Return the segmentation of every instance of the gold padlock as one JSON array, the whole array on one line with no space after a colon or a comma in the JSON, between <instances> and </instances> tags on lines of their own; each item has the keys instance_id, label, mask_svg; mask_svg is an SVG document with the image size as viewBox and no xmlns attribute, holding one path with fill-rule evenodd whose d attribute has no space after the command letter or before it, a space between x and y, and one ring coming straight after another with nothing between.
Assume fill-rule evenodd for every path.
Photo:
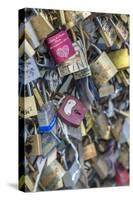
<instances>
[{"instance_id":1,"label":"gold padlock","mask_svg":"<svg viewBox=\"0 0 133 200\"><path fill-rule=\"evenodd\" d=\"M37 115L37 109L34 96L32 94L30 89L30 85L28 84L27 83L27 87L29 95L30 96L23 97L19 97L19 116L23 118L27 118L32 117Z\"/></svg>"},{"instance_id":2,"label":"gold padlock","mask_svg":"<svg viewBox=\"0 0 133 200\"><path fill-rule=\"evenodd\" d=\"M90 136L88 135L90 143L91 144L86 144L88 145L84 146L83 150L83 154L84 158L85 161L93 158L97 156L96 148L94 143L92 141Z\"/></svg>"},{"instance_id":3,"label":"gold padlock","mask_svg":"<svg viewBox=\"0 0 133 200\"><path fill-rule=\"evenodd\" d=\"M111 136L111 127L108 123L107 119L104 113L99 113L101 114L97 114L94 125L92 128L97 135L98 133L100 137L105 140L109 140ZM102 127L101 125L102 123Z\"/></svg>"},{"instance_id":4,"label":"gold padlock","mask_svg":"<svg viewBox=\"0 0 133 200\"><path fill-rule=\"evenodd\" d=\"M128 49L126 48L125 48L111 52L108 53L108 55L111 60L117 68L118 69L123 69L129 67L129 58Z\"/></svg>"},{"instance_id":5,"label":"gold padlock","mask_svg":"<svg viewBox=\"0 0 133 200\"><path fill-rule=\"evenodd\" d=\"M36 99L38 104L41 109L44 104L42 97L37 88L36 88L34 83L32 82L33 93L35 97L35 99Z\"/></svg>"},{"instance_id":6,"label":"gold padlock","mask_svg":"<svg viewBox=\"0 0 133 200\"><path fill-rule=\"evenodd\" d=\"M26 38L20 46L19 49L19 58L23 56L24 52L29 58L32 57L35 53L35 51L34 50L27 40Z\"/></svg>"},{"instance_id":7,"label":"gold padlock","mask_svg":"<svg viewBox=\"0 0 133 200\"><path fill-rule=\"evenodd\" d=\"M93 159L93 161L92 165L98 174L99 176L102 180L106 178L108 175L108 168L107 164L104 159L101 158L101 157L97 157L99 158Z\"/></svg>"},{"instance_id":8,"label":"gold padlock","mask_svg":"<svg viewBox=\"0 0 133 200\"><path fill-rule=\"evenodd\" d=\"M98 87L108 82L117 72L117 70L115 66L112 62L108 56L106 52L101 52L101 50L94 45L92 45L90 46L94 47L97 52L98 52L99 56L94 59L95 60L91 62L90 65L92 73L92 74L94 77L96 83Z\"/></svg>"},{"instance_id":9,"label":"gold padlock","mask_svg":"<svg viewBox=\"0 0 133 200\"><path fill-rule=\"evenodd\" d=\"M63 183L62 179L63 175L64 177L65 171L58 161L56 160L54 160L42 173L42 175L40 181L41 185L45 188L50 190L50 189L54 190L52 189L58 189L62 187L63 187Z\"/></svg>"},{"instance_id":10,"label":"gold padlock","mask_svg":"<svg viewBox=\"0 0 133 200\"><path fill-rule=\"evenodd\" d=\"M104 85L99 88L99 96L102 97L108 96L112 94L114 91L114 86L110 84L108 84L108 83Z\"/></svg>"},{"instance_id":11,"label":"gold padlock","mask_svg":"<svg viewBox=\"0 0 133 200\"><path fill-rule=\"evenodd\" d=\"M31 17L30 21L37 35L39 40L41 40L45 38L49 34L53 31L54 31L54 28L53 27L45 16L41 11L40 13L37 14L39 15L33 16Z\"/></svg>"},{"instance_id":12,"label":"gold padlock","mask_svg":"<svg viewBox=\"0 0 133 200\"><path fill-rule=\"evenodd\" d=\"M41 135L37 133L36 125L34 123L34 134L33 134L28 137L27 136L26 145L26 154L29 156L38 156L42 154L42 146L41 139Z\"/></svg>"}]
</instances>

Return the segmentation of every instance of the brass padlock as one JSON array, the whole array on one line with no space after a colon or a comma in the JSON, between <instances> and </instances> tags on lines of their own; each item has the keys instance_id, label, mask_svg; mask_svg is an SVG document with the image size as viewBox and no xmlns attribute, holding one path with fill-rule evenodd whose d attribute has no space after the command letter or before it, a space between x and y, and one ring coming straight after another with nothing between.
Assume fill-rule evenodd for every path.
<instances>
[{"instance_id":1,"label":"brass padlock","mask_svg":"<svg viewBox=\"0 0 133 200\"><path fill-rule=\"evenodd\" d=\"M27 40L26 38L20 46L19 49L19 58L23 56L25 53L29 58L32 57L35 53L35 51L34 50Z\"/></svg>"},{"instance_id":2,"label":"brass padlock","mask_svg":"<svg viewBox=\"0 0 133 200\"><path fill-rule=\"evenodd\" d=\"M99 56L94 59L95 60L91 62L90 65L92 73L92 74L94 77L96 83L98 87L108 82L117 72L117 70L115 66L112 62L108 56L106 52L103 52L98 48L94 45L90 45L98 52Z\"/></svg>"},{"instance_id":3,"label":"brass padlock","mask_svg":"<svg viewBox=\"0 0 133 200\"><path fill-rule=\"evenodd\" d=\"M27 137L26 144L25 149L26 147L26 152L27 156L40 156L42 153L42 148L41 139L41 135L37 133L36 125L34 123L34 134L31 135Z\"/></svg>"},{"instance_id":4,"label":"brass padlock","mask_svg":"<svg viewBox=\"0 0 133 200\"><path fill-rule=\"evenodd\" d=\"M94 118L93 120L92 116L90 112L87 112L85 115L84 121L83 119L86 135L87 133L88 135L88 133L93 126L94 124Z\"/></svg>"},{"instance_id":5,"label":"brass padlock","mask_svg":"<svg viewBox=\"0 0 133 200\"><path fill-rule=\"evenodd\" d=\"M107 46L108 47L114 46L113 45L115 41L117 36L116 32L114 28L109 20L109 18L105 16L100 16L102 17L96 17L96 19L100 27L100 31L99 31L102 37L105 42L105 43Z\"/></svg>"},{"instance_id":6,"label":"brass padlock","mask_svg":"<svg viewBox=\"0 0 133 200\"><path fill-rule=\"evenodd\" d=\"M93 158L97 156L96 148L94 143L92 141L91 137L88 135L89 140L90 144L85 145L83 149L83 153L84 159L85 161Z\"/></svg>"},{"instance_id":7,"label":"brass padlock","mask_svg":"<svg viewBox=\"0 0 133 200\"><path fill-rule=\"evenodd\" d=\"M124 144L122 144L121 147L119 159L118 158L119 163L121 163L124 168L129 169L129 150L126 143Z\"/></svg>"},{"instance_id":8,"label":"brass padlock","mask_svg":"<svg viewBox=\"0 0 133 200\"><path fill-rule=\"evenodd\" d=\"M37 35L39 40L41 40L45 38L49 34L53 31L54 31L54 28L53 27L48 20L45 15L41 12L39 13L37 14L39 15L33 16L30 18L30 21Z\"/></svg>"},{"instance_id":9,"label":"brass padlock","mask_svg":"<svg viewBox=\"0 0 133 200\"><path fill-rule=\"evenodd\" d=\"M108 53L108 55L112 62L113 62L117 69L124 69L128 67L129 67L129 58L128 49L126 48L125 48L111 52Z\"/></svg>"},{"instance_id":10,"label":"brass padlock","mask_svg":"<svg viewBox=\"0 0 133 200\"><path fill-rule=\"evenodd\" d=\"M24 185L24 190L25 192L28 188L28 191L33 192L34 184L33 180L32 179L29 175L24 175L26 176L22 175L19 180L19 189L21 190Z\"/></svg>"},{"instance_id":11,"label":"brass padlock","mask_svg":"<svg viewBox=\"0 0 133 200\"><path fill-rule=\"evenodd\" d=\"M114 86L110 84L107 83L107 84L102 85L99 89L99 96L102 97L108 96L112 94L113 92L114 94Z\"/></svg>"},{"instance_id":12,"label":"brass padlock","mask_svg":"<svg viewBox=\"0 0 133 200\"><path fill-rule=\"evenodd\" d=\"M102 112L99 114L97 114L94 124L94 126L92 127L95 133L96 132L97 135L98 133L100 137L105 140L109 140L111 136L111 127L108 123L107 119L104 113Z\"/></svg>"},{"instance_id":13,"label":"brass padlock","mask_svg":"<svg viewBox=\"0 0 133 200\"><path fill-rule=\"evenodd\" d=\"M67 29L72 29L70 28L74 27L76 20L75 21L76 15L76 13L72 11L64 11L65 18L66 24Z\"/></svg>"},{"instance_id":14,"label":"brass padlock","mask_svg":"<svg viewBox=\"0 0 133 200\"><path fill-rule=\"evenodd\" d=\"M116 141L119 141L120 137L120 135L122 127L123 118L121 117L119 117L117 121L116 120L115 124L112 125L111 132Z\"/></svg>"},{"instance_id":15,"label":"brass padlock","mask_svg":"<svg viewBox=\"0 0 133 200\"><path fill-rule=\"evenodd\" d=\"M33 93L35 97L35 99L36 99L38 104L41 109L44 104L41 94L40 95L38 88L37 90L37 86L36 88L35 85L32 81L31 84L32 82Z\"/></svg>"},{"instance_id":16,"label":"brass padlock","mask_svg":"<svg viewBox=\"0 0 133 200\"><path fill-rule=\"evenodd\" d=\"M102 180L106 178L108 175L108 167L106 161L100 157L96 158L98 159L93 159L93 161L92 165L98 174L99 176Z\"/></svg>"},{"instance_id":17,"label":"brass padlock","mask_svg":"<svg viewBox=\"0 0 133 200\"><path fill-rule=\"evenodd\" d=\"M115 29L117 33L119 38L123 41L126 41L128 38L128 34L129 36L128 31L120 19L117 19L119 18L115 15L112 15L112 19L111 17L110 20Z\"/></svg>"},{"instance_id":18,"label":"brass padlock","mask_svg":"<svg viewBox=\"0 0 133 200\"><path fill-rule=\"evenodd\" d=\"M19 97L19 116L23 118L27 118L32 117L37 115L37 109L34 96L32 95L31 90L29 85L28 83L27 87L29 95L30 96L23 97Z\"/></svg>"},{"instance_id":19,"label":"brass padlock","mask_svg":"<svg viewBox=\"0 0 133 200\"><path fill-rule=\"evenodd\" d=\"M58 189L63 187L63 183L62 179L63 175L64 177L65 171L58 161L56 160L54 160L42 173L42 175L40 181L41 185L48 190Z\"/></svg>"}]
</instances>

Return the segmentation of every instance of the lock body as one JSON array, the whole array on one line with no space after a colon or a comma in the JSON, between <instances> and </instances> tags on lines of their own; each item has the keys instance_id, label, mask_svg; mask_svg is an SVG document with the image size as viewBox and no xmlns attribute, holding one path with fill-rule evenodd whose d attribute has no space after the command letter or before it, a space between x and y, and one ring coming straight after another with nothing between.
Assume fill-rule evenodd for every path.
<instances>
[{"instance_id":1,"label":"lock body","mask_svg":"<svg viewBox=\"0 0 133 200\"><path fill-rule=\"evenodd\" d=\"M31 45L30 44L27 40L26 38L22 43L19 48L19 58L21 58L25 53L29 58L32 57L35 53L35 52Z\"/></svg>"},{"instance_id":2,"label":"lock body","mask_svg":"<svg viewBox=\"0 0 133 200\"><path fill-rule=\"evenodd\" d=\"M78 181L80 176L79 162L78 164L75 160L71 167L65 174L63 177L63 181L65 186L68 187L74 187Z\"/></svg>"},{"instance_id":3,"label":"lock body","mask_svg":"<svg viewBox=\"0 0 133 200\"><path fill-rule=\"evenodd\" d=\"M85 161L93 158L97 156L96 148L95 147L94 143L90 143L92 144L89 144L85 146L83 151L84 157L84 159Z\"/></svg>"},{"instance_id":4,"label":"lock body","mask_svg":"<svg viewBox=\"0 0 133 200\"><path fill-rule=\"evenodd\" d=\"M41 40L45 38L49 34L53 31L54 31L54 29L47 19L46 18L43 13L40 13L39 15L31 17L30 21L37 35L39 40Z\"/></svg>"},{"instance_id":5,"label":"lock body","mask_svg":"<svg viewBox=\"0 0 133 200\"><path fill-rule=\"evenodd\" d=\"M102 180L106 178L108 175L108 168L107 164L104 160L104 159L99 158L97 159L96 159L95 163L93 165L94 169L95 169L99 176Z\"/></svg>"},{"instance_id":6,"label":"lock body","mask_svg":"<svg viewBox=\"0 0 133 200\"><path fill-rule=\"evenodd\" d=\"M64 176L65 172L63 168L57 160L54 160L42 173L42 175L40 181L41 185L46 189L49 190L58 189L63 187L62 177Z\"/></svg>"},{"instance_id":7,"label":"lock body","mask_svg":"<svg viewBox=\"0 0 133 200\"><path fill-rule=\"evenodd\" d=\"M33 156L38 156L42 154L42 150L41 139L41 135L37 134L33 135L27 138L26 144L26 148L28 151L28 148L32 150L28 153L28 155Z\"/></svg>"},{"instance_id":8,"label":"lock body","mask_svg":"<svg viewBox=\"0 0 133 200\"><path fill-rule=\"evenodd\" d=\"M66 96L57 112L58 112L58 116L66 123L73 125L74 127L78 127L83 119L85 114L87 110L85 106L76 98L73 96Z\"/></svg>"},{"instance_id":9,"label":"lock body","mask_svg":"<svg viewBox=\"0 0 133 200\"><path fill-rule=\"evenodd\" d=\"M44 104L46 105L43 105L42 110L38 112L38 116L37 116L39 124L39 132L42 133L46 133L51 131L54 126L56 122L56 117L53 102L48 101L50 102Z\"/></svg>"},{"instance_id":10,"label":"lock body","mask_svg":"<svg viewBox=\"0 0 133 200\"><path fill-rule=\"evenodd\" d=\"M100 56L93 61L90 65L92 73L95 79L96 84L99 86L101 86L103 84L107 83L117 72L117 70L115 66L112 62L108 56L104 51Z\"/></svg>"},{"instance_id":11,"label":"lock body","mask_svg":"<svg viewBox=\"0 0 133 200\"><path fill-rule=\"evenodd\" d=\"M72 57L75 53L74 46L73 48L72 43L66 31L64 30L62 30L58 32L49 37L48 37L46 41L51 54L54 59L56 63L56 64L60 64L67 60L68 58Z\"/></svg>"},{"instance_id":12,"label":"lock body","mask_svg":"<svg viewBox=\"0 0 133 200\"><path fill-rule=\"evenodd\" d=\"M19 116L23 118L27 118L32 117L37 115L37 110L35 101L34 96L29 96L25 97L19 97Z\"/></svg>"},{"instance_id":13,"label":"lock body","mask_svg":"<svg viewBox=\"0 0 133 200\"><path fill-rule=\"evenodd\" d=\"M113 52L108 53L108 55L111 60L117 68L118 69L124 69L128 67L129 67L129 60L128 49L126 48L118 50L117 50Z\"/></svg>"}]
</instances>

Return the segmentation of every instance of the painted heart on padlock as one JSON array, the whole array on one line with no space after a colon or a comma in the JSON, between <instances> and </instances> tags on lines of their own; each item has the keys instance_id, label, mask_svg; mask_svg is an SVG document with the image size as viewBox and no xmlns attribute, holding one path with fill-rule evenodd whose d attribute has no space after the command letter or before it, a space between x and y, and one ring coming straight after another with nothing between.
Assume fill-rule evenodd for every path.
<instances>
[{"instance_id":1,"label":"painted heart on padlock","mask_svg":"<svg viewBox=\"0 0 133 200\"><path fill-rule=\"evenodd\" d=\"M56 51L57 56L62 57L63 57L67 58L69 54L69 46L68 45L64 45L62 48L58 48Z\"/></svg>"}]
</instances>

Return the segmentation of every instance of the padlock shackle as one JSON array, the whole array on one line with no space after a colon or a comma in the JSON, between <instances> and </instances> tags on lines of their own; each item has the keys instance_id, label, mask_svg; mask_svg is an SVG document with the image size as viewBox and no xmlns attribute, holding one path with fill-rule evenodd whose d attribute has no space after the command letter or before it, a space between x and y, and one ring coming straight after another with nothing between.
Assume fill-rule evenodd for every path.
<instances>
[{"instance_id":1,"label":"padlock shackle","mask_svg":"<svg viewBox=\"0 0 133 200\"><path fill-rule=\"evenodd\" d=\"M27 87L28 95L31 96L32 96L31 88L29 83L28 82Z\"/></svg>"},{"instance_id":2,"label":"padlock shackle","mask_svg":"<svg viewBox=\"0 0 133 200\"><path fill-rule=\"evenodd\" d=\"M39 15L39 11L38 13L37 9L34 8L32 9L35 15Z\"/></svg>"},{"instance_id":3,"label":"padlock shackle","mask_svg":"<svg viewBox=\"0 0 133 200\"><path fill-rule=\"evenodd\" d=\"M102 53L102 52L97 46L92 43L89 45L94 48L99 55L103 54Z\"/></svg>"}]
</instances>

